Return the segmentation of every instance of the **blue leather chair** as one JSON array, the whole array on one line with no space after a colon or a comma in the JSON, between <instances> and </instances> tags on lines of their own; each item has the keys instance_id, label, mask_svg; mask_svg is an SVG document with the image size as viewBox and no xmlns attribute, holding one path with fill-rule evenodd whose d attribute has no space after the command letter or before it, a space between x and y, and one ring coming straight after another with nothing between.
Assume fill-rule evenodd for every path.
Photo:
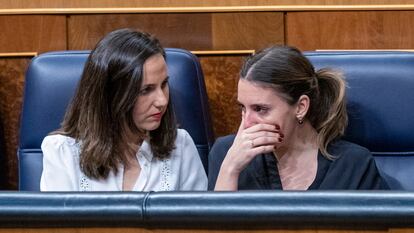
<instances>
[{"instance_id":1,"label":"blue leather chair","mask_svg":"<svg viewBox=\"0 0 414 233\"><path fill-rule=\"evenodd\" d=\"M414 190L414 180L411 176L414 169L414 53L406 52L390 52L372 51L366 52L347 51L343 52L307 52L306 55L317 68L330 67L342 70L346 77L349 87L347 91L349 125L346 132L345 139L367 147L373 154L380 172L392 189L409 190Z\"/></svg>"},{"instance_id":2,"label":"blue leather chair","mask_svg":"<svg viewBox=\"0 0 414 233\"><path fill-rule=\"evenodd\" d=\"M27 71L22 115L21 119L20 138L18 151L19 161L19 190L38 191L42 169L42 153L40 146L43 139L48 133L58 128L62 120L67 106L75 90L83 69L84 64L90 51L62 51L43 54L33 59ZM208 102L203 75L198 59L194 55L187 51L179 49L166 49L171 97L180 127L186 129L192 137L197 147L204 166L207 172L207 158L208 152L214 140L212 126L209 113Z\"/></svg>"}]
</instances>

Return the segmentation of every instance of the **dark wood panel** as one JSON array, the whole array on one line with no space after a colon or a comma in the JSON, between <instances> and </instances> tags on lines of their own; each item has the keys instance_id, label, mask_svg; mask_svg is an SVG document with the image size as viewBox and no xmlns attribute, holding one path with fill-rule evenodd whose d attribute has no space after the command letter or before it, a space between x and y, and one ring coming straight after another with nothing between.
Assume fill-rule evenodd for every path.
<instances>
[{"instance_id":1,"label":"dark wood panel","mask_svg":"<svg viewBox=\"0 0 414 233\"><path fill-rule=\"evenodd\" d=\"M96 42L106 34L116 29L128 27L143 30L151 33L158 37L165 47L171 47L184 48L190 50L228 50L251 49L261 48L275 43L284 44L284 32L283 13L265 12L247 12L243 13L192 13L170 14L125 14L97 15L73 15L68 18L69 40L68 44L70 49L92 49Z\"/></svg>"},{"instance_id":2,"label":"dark wood panel","mask_svg":"<svg viewBox=\"0 0 414 233\"><path fill-rule=\"evenodd\" d=\"M24 73L31 58L0 58L0 114L2 127L4 132L5 150L6 153L4 159L5 164L6 186L7 189L17 189L17 179L18 181L17 172L17 150L20 114L22 106L22 102L24 83Z\"/></svg>"},{"instance_id":3,"label":"dark wood panel","mask_svg":"<svg viewBox=\"0 0 414 233\"><path fill-rule=\"evenodd\" d=\"M211 14L191 14L121 14L99 15L73 15L68 18L69 39L68 43L69 49L92 49L97 42L101 38L109 32L117 29L129 27L142 30L154 34L161 42L166 47L185 48L191 50L206 50L211 49Z\"/></svg>"},{"instance_id":4,"label":"dark wood panel","mask_svg":"<svg viewBox=\"0 0 414 233\"><path fill-rule=\"evenodd\" d=\"M66 16L62 15L61 16L45 15L4 15L0 17L0 26L1 30L0 43L0 52L42 52L54 50L62 50L66 49Z\"/></svg>"},{"instance_id":5,"label":"dark wood panel","mask_svg":"<svg viewBox=\"0 0 414 233\"><path fill-rule=\"evenodd\" d=\"M212 55L208 56L199 56L204 74L212 119L215 136L217 137L237 132L241 119L241 113L237 101L237 85L239 77L239 72L245 56L229 55L216 56Z\"/></svg>"},{"instance_id":6,"label":"dark wood panel","mask_svg":"<svg viewBox=\"0 0 414 233\"><path fill-rule=\"evenodd\" d=\"M356 11L352 12L297 12L287 13L287 21L286 26L287 30L287 43L298 47L304 50L327 49L414 49L414 11Z\"/></svg>"},{"instance_id":7,"label":"dark wood panel","mask_svg":"<svg viewBox=\"0 0 414 233\"><path fill-rule=\"evenodd\" d=\"M228 49L260 49L273 44L284 44L284 22L283 13L279 12L246 12L244 13L218 13L212 14L213 38L213 48L217 50Z\"/></svg>"}]
</instances>

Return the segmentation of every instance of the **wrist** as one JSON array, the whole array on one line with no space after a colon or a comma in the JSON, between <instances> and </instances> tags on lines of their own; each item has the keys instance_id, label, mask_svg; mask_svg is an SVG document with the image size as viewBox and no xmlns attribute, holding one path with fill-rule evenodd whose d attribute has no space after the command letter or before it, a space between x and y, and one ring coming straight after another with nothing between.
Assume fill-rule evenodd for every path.
<instances>
[{"instance_id":1,"label":"wrist","mask_svg":"<svg viewBox=\"0 0 414 233\"><path fill-rule=\"evenodd\" d=\"M228 162L224 161L221 166L220 171L222 174L229 178L237 178L237 180L241 172L235 165L234 167L234 163L230 162Z\"/></svg>"},{"instance_id":2,"label":"wrist","mask_svg":"<svg viewBox=\"0 0 414 233\"><path fill-rule=\"evenodd\" d=\"M236 171L233 166L228 167L223 163L220 169L217 179L215 187L216 192L217 191L237 191L238 187L238 184L239 172Z\"/></svg>"}]
</instances>

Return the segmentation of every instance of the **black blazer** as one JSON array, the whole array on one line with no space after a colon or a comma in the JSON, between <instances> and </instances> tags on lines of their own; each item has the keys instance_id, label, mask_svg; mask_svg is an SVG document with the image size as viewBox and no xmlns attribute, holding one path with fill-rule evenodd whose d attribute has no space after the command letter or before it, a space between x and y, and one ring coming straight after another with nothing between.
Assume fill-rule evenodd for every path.
<instances>
[{"instance_id":1,"label":"black blazer","mask_svg":"<svg viewBox=\"0 0 414 233\"><path fill-rule=\"evenodd\" d=\"M318 165L316 177L308 190L316 189L323 190L359 190L382 189L389 189L387 184L382 178L379 173L374 160L369 150L353 143L341 140L330 143L328 147L328 152L336 157L334 160L327 160L319 150L318 159ZM256 156L239 176L238 190L282 189L282 187L277 167L277 160L273 154L262 154ZM221 165L226 155L234 140L235 135L230 135L224 137L218 138L212 148L209 155L209 166L208 189L213 191Z\"/></svg>"}]
</instances>

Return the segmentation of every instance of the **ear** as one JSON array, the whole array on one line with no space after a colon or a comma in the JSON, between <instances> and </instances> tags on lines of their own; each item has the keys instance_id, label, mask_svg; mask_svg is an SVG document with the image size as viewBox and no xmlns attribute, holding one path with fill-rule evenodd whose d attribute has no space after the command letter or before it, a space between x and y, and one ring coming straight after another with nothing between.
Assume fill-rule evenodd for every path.
<instances>
[{"instance_id":1,"label":"ear","mask_svg":"<svg viewBox=\"0 0 414 233\"><path fill-rule=\"evenodd\" d=\"M298 100L297 102L296 111L296 118L303 121L309 109L310 105L310 98L306 95L301 95Z\"/></svg>"}]
</instances>

